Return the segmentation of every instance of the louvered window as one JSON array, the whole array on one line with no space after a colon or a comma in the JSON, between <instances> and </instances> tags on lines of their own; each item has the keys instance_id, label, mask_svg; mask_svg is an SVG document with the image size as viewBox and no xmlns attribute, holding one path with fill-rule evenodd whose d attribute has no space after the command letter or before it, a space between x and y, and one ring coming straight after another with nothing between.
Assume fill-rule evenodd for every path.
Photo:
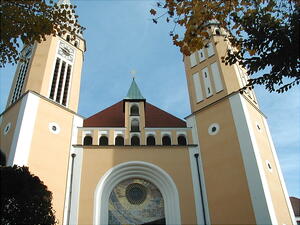
<instances>
[{"instance_id":1,"label":"louvered window","mask_svg":"<svg viewBox=\"0 0 300 225\"><path fill-rule=\"evenodd\" d=\"M56 101L56 102L65 106L67 106L68 99L70 86L71 74L72 70L72 66L65 61L60 58L57 58L53 74L52 82L50 91L49 98Z\"/></svg>"},{"instance_id":2,"label":"louvered window","mask_svg":"<svg viewBox=\"0 0 300 225\"><path fill-rule=\"evenodd\" d=\"M25 61L21 63L16 82L15 87L11 101L11 103L13 103L18 100L22 93L22 88L23 90L24 83L28 68L29 63L29 59L26 59Z\"/></svg>"}]
</instances>

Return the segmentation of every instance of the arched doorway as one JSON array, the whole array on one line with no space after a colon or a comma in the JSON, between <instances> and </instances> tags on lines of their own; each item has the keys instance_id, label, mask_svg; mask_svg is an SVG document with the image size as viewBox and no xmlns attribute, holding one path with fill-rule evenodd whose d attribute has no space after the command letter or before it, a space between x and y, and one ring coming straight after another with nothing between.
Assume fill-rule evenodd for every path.
<instances>
[{"instance_id":1,"label":"arched doorway","mask_svg":"<svg viewBox=\"0 0 300 225\"><path fill-rule=\"evenodd\" d=\"M127 224L161 224L161 225L165 224L164 203L162 195L158 188L153 184L146 180L138 178L131 178L123 181L114 187L110 195L109 200L109 212L108 219L109 217L108 225Z\"/></svg>"},{"instance_id":2,"label":"arched doorway","mask_svg":"<svg viewBox=\"0 0 300 225\"><path fill-rule=\"evenodd\" d=\"M97 186L95 191L94 220L94 225L99 225L108 224L109 220L109 205L111 194L119 184L120 184L124 181L131 180L132 183L136 183L135 179L148 182L159 190L162 196L163 202L165 221L164 223L160 223L160 220L157 224L162 224L174 225L172 224L180 225L181 223L180 211L179 202L179 197L176 185L170 175L162 169L154 164L142 161L128 161L120 164L112 168L105 173L100 180ZM155 224L150 222L144 224Z\"/></svg>"}]
</instances>

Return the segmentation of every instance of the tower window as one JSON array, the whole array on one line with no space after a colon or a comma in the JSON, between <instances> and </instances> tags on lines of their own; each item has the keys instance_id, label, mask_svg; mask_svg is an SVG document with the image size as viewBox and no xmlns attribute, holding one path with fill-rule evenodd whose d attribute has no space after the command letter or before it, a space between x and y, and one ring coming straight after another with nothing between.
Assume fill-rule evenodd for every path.
<instances>
[{"instance_id":1,"label":"tower window","mask_svg":"<svg viewBox=\"0 0 300 225\"><path fill-rule=\"evenodd\" d=\"M121 136L117 136L115 139L115 145L118 146L124 146L124 138Z\"/></svg>"},{"instance_id":2,"label":"tower window","mask_svg":"<svg viewBox=\"0 0 300 225\"><path fill-rule=\"evenodd\" d=\"M215 135L219 132L220 128L219 124L215 123L211 124L208 128L208 131L209 135Z\"/></svg>"},{"instance_id":3,"label":"tower window","mask_svg":"<svg viewBox=\"0 0 300 225\"><path fill-rule=\"evenodd\" d=\"M28 69L29 61L29 59L25 59L27 60L21 64L17 79L15 88L14 93L12 98L11 103L15 102L21 95L25 79L26 74Z\"/></svg>"},{"instance_id":4,"label":"tower window","mask_svg":"<svg viewBox=\"0 0 300 225\"><path fill-rule=\"evenodd\" d=\"M102 146L107 146L108 144L108 137L104 136L101 136L99 140L99 145Z\"/></svg>"},{"instance_id":5,"label":"tower window","mask_svg":"<svg viewBox=\"0 0 300 225\"><path fill-rule=\"evenodd\" d=\"M132 119L131 124L131 131L134 132L139 132L139 120L137 119Z\"/></svg>"},{"instance_id":6,"label":"tower window","mask_svg":"<svg viewBox=\"0 0 300 225\"><path fill-rule=\"evenodd\" d=\"M168 135L164 135L166 136L163 136L162 141L162 145L169 146L171 145L171 139Z\"/></svg>"},{"instance_id":7,"label":"tower window","mask_svg":"<svg viewBox=\"0 0 300 225\"><path fill-rule=\"evenodd\" d=\"M178 135L177 142L178 140L178 145L183 145L181 146L187 145L186 137L184 135L180 135L179 137Z\"/></svg>"},{"instance_id":8,"label":"tower window","mask_svg":"<svg viewBox=\"0 0 300 225\"><path fill-rule=\"evenodd\" d=\"M85 136L84 139L84 143L82 144L87 145L92 145L93 138L90 136Z\"/></svg>"},{"instance_id":9,"label":"tower window","mask_svg":"<svg viewBox=\"0 0 300 225\"><path fill-rule=\"evenodd\" d=\"M50 91L49 98L65 106L67 105L70 86L72 67L72 66L66 62L59 58L57 58L56 61L53 76L51 87Z\"/></svg>"},{"instance_id":10,"label":"tower window","mask_svg":"<svg viewBox=\"0 0 300 225\"><path fill-rule=\"evenodd\" d=\"M218 29L215 30L216 35L221 35L220 30Z\"/></svg>"},{"instance_id":11,"label":"tower window","mask_svg":"<svg viewBox=\"0 0 300 225\"><path fill-rule=\"evenodd\" d=\"M139 115L139 109L137 105L132 105L134 106L131 106L130 110L130 114L131 116L135 116Z\"/></svg>"},{"instance_id":12,"label":"tower window","mask_svg":"<svg viewBox=\"0 0 300 225\"><path fill-rule=\"evenodd\" d=\"M132 136L131 141L131 145L134 146L139 146L140 144L140 139L137 135L133 135L135 136Z\"/></svg>"},{"instance_id":13,"label":"tower window","mask_svg":"<svg viewBox=\"0 0 300 225\"><path fill-rule=\"evenodd\" d=\"M61 68L59 81L57 91L56 102L60 103L60 100L62 89L64 77L65 72L66 62L63 61L62 64Z\"/></svg>"},{"instance_id":14,"label":"tower window","mask_svg":"<svg viewBox=\"0 0 300 225\"><path fill-rule=\"evenodd\" d=\"M75 41L74 46L77 47L78 47L78 41Z\"/></svg>"},{"instance_id":15,"label":"tower window","mask_svg":"<svg viewBox=\"0 0 300 225\"><path fill-rule=\"evenodd\" d=\"M202 75L204 83L206 95L207 98L211 96L212 94L211 87L211 83L209 74L208 69L206 66L202 71Z\"/></svg>"},{"instance_id":16,"label":"tower window","mask_svg":"<svg viewBox=\"0 0 300 225\"><path fill-rule=\"evenodd\" d=\"M152 146L156 144L155 139L156 138L152 135L149 135L147 138L147 145Z\"/></svg>"},{"instance_id":17,"label":"tower window","mask_svg":"<svg viewBox=\"0 0 300 225\"><path fill-rule=\"evenodd\" d=\"M61 59L57 58L54 71L52 83L51 88L50 94L49 98L53 100L54 98L55 90L57 81L58 73L60 64L60 60Z\"/></svg>"},{"instance_id":18,"label":"tower window","mask_svg":"<svg viewBox=\"0 0 300 225\"><path fill-rule=\"evenodd\" d=\"M64 91L63 95L63 99L62 103L65 107L66 106L68 94L70 80L71 70L71 65L68 65L67 69L67 73L65 83Z\"/></svg>"}]
</instances>

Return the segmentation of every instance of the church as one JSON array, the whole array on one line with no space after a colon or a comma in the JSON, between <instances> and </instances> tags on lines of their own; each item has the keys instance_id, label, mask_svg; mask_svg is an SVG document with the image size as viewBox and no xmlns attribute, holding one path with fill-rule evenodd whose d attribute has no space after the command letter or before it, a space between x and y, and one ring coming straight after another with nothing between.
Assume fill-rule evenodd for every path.
<instances>
[{"instance_id":1,"label":"church","mask_svg":"<svg viewBox=\"0 0 300 225\"><path fill-rule=\"evenodd\" d=\"M24 47L21 53L22 59L17 66L6 108L0 115L0 147L7 157L7 165L25 165L46 184L53 195L53 205L59 225L87 225L164 224L169 225L190 224L219 224L296 225L295 219L265 116L259 107L253 90L238 91L246 84L248 78L245 69L236 64L225 66L221 58L231 45L223 39L227 34L226 30L219 27L217 22L212 21L207 24L212 36L206 47L183 58L189 94L189 99L192 113L184 119L180 119L149 103L134 78L123 98L111 106L87 118L83 117L77 113L79 101L81 74L86 46L85 38L79 34L73 41L68 34L60 36L49 36L44 42ZM59 4L70 4L69 0L59 0Z\"/></svg>"}]
</instances>

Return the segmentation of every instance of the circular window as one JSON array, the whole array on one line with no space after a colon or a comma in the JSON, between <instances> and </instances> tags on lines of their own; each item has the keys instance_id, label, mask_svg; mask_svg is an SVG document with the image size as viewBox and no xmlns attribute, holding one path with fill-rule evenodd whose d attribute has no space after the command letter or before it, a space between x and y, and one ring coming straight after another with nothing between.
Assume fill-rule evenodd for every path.
<instances>
[{"instance_id":1,"label":"circular window","mask_svg":"<svg viewBox=\"0 0 300 225\"><path fill-rule=\"evenodd\" d=\"M266 159L266 164L269 171L272 172L272 168L271 163L267 160Z\"/></svg>"},{"instance_id":2,"label":"circular window","mask_svg":"<svg viewBox=\"0 0 300 225\"><path fill-rule=\"evenodd\" d=\"M11 127L11 123L8 123L5 127L3 131L4 133L5 136L9 131Z\"/></svg>"},{"instance_id":3,"label":"circular window","mask_svg":"<svg viewBox=\"0 0 300 225\"><path fill-rule=\"evenodd\" d=\"M220 128L219 124L215 123L214 123L210 125L208 129L209 136L210 135L215 135L219 132Z\"/></svg>"},{"instance_id":4,"label":"circular window","mask_svg":"<svg viewBox=\"0 0 300 225\"><path fill-rule=\"evenodd\" d=\"M49 124L49 128L50 132L55 133L53 134L58 134L60 132L60 128L58 124L54 122L50 123Z\"/></svg>"},{"instance_id":5,"label":"circular window","mask_svg":"<svg viewBox=\"0 0 300 225\"><path fill-rule=\"evenodd\" d=\"M259 123L257 121L256 124L256 128L259 129L257 130L261 132L262 130L262 129Z\"/></svg>"},{"instance_id":6,"label":"circular window","mask_svg":"<svg viewBox=\"0 0 300 225\"><path fill-rule=\"evenodd\" d=\"M127 199L131 204L138 205L142 204L145 200L147 196L147 191L145 186L141 184L137 183L131 183L133 184L129 184L126 189L126 197Z\"/></svg>"}]
</instances>

